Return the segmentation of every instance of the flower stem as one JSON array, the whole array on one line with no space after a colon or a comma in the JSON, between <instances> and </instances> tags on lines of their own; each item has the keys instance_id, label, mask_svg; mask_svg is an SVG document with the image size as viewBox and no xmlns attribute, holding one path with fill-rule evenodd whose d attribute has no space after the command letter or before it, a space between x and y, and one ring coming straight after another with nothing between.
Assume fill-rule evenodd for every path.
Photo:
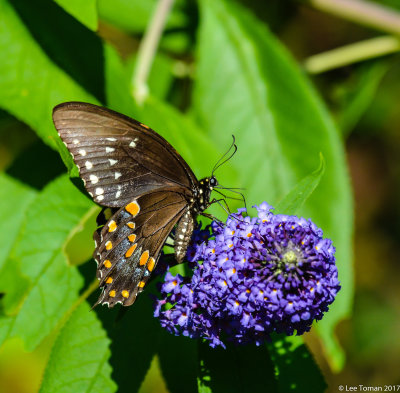
<instances>
[{"instance_id":1,"label":"flower stem","mask_svg":"<svg viewBox=\"0 0 400 393\"><path fill-rule=\"evenodd\" d=\"M383 36L370 39L341 47L325 52L311 56L304 61L304 66L307 72L313 74L317 74L354 63L400 51L400 38L389 36Z\"/></svg>"},{"instance_id":2,"label":"flower stem","mask_svg":"<svg viewBox=\"0 0 400 393\"><path fill-rule=\"evenodd\" d=\"M400 13L394 9L364 0L309 0L309 4L320 10L354 22L374 28L383 31L398 35L400 35Z\"/></svg>"},{"instance_id":3,"label":"flower stem","mask_svg":"<svg viewBox=\"0 0 400 393\"><path fill-rule=\"evenodd\" d=\"M142 104L148 95L148 91L147 80L156 52L166 21L173 4L174 0L159 0L151 20L147 27L140 45L138 51L137 61L134 73L132 79L132 93L137 103Z\"/></svg>"}]
</instances>

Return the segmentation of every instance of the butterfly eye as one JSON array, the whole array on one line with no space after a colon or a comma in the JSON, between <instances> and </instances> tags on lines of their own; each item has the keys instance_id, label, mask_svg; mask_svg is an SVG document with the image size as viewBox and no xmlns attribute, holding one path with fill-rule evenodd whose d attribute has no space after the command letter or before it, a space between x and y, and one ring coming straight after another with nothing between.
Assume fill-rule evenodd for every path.
<instances>
[{"instance_id":1,"label":"butterfly eye","mask_svg":"<svg viewBox=\"0 0 400 393\"><path fill-rule=\"evenodd\" d=\"M214 176L210 178L210 185L214 187L214 186L218 185L218 181L217 180Z\"/></svg>"}]
</instances>

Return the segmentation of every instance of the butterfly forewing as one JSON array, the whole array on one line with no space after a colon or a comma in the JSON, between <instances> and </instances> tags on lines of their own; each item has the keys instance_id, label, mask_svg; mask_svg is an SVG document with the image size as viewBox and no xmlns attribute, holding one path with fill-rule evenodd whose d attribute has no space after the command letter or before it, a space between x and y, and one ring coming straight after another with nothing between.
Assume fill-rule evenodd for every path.
<instances>
[{"instance_id":1,"label":"butterfly forewing","mask_svg":"<svg viewBox=\"0 0 400 393\"><path fill-rule=\"evenodd\" d=\"M163 244L174 226L188 209L186 200L183 196L175 192L163 192L149 193L134 200L116 212L103 227L96 231L94 236L97 242L95 253L95 258L98 263L97 274L103 291L97 303L107 304L112 306L119 302L127 306L134 302L138 293L142 291L151 273L155 267Z\"/></svg>"},{"instance_id":2,"label":"butterfly forewing","mask_svg":"<svg viewBox=\"0 0 400 393\"><path fill-rule=\"evenodd\" d=\"M189 166L167 141L148 127L132 119L113 111L90 104L80 103L65 103L54 108L53 119L60 136L73 156L74 160L80 171L80 176L84 180L86 189L96 202L104 206L117 207L122 207L139 196L157 189L179 188L186 189L188 193L197 181Z\"/></svg>"}]
</instances>

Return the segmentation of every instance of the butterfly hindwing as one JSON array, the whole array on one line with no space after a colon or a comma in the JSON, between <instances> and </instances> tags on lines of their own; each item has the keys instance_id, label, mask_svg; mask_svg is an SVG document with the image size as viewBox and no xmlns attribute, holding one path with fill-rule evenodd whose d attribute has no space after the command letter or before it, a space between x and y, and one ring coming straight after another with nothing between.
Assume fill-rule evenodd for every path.
<instances>
[{"instance_id":1,"label":"butterfly hindwing","mask_svg":"<svg viewBox=\"0 0 400 393\"><path fill-rule=\"evenodd\" d=\"M172 188L180 187L190 191L197 181L195 176L185 161L167 141L148 127L136 121L116 112L90 104L69 102L59 105L53 109L53 121L61 138L71 153L78 168L87 190L94 200L103 206L118 207L124 206L139 196L160 188Z\"/></svg>"},{"instance_id":2,"label":"butterfly hindwing","mask_svg":"<svg viewBox=\"0 0 400 393\"><path fill-rule=\"evenodd\" d=\"M188 209L186 200L181 194L171 191L159 191L150 193L133 200L115 212L105 225L97 230L94 235L97 244L94 256L98 263L97 276L100 281L100 286L103 290L96 304L107 304L111 307L119 302L126 306L130 305L135 301L137 294L141 292L157 263L163 244L174 226Z\"/></svg>"}]
</instances>

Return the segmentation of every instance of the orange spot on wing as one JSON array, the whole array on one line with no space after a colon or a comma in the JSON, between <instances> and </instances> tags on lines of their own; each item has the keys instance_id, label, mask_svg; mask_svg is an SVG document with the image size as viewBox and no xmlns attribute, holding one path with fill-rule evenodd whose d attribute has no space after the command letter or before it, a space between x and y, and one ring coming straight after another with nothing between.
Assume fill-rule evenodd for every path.
<instances>
[{"instance_id":1,"label":"orange spot on wing","mask_svg":"<svg viewBox=\"0 0 400 393\"><path fill-rule=\"evenodd\" d=\"M155 260L154 258L150 258L148 262L147 269L151 272L152 272L155 266Z\"/></svg>"},{"instance_id":2,"label":"orange spot on wing","mask_svg":"<svg viewBox=\"0 0 400 393\"><path fill-rule=\"evenodd\" d=\"M112 243L111 241L107 241L105 244L106 251L107 250L111 250L112 248Z\"/></svg>"},{"instance_id":3,"label":"orange spot on wing","mask_svg":"<svg viewBox=\"0 0 400 393\"><path fill-rule=\"evenodd\" d=\"M113 219L108 225L109 229L108 230L109 232L113 232L117 229L117 225L115 221Z\"/></svg>"},{"instance_id":4,"label":"orange spot on wing","mask_svg":"<svg viewBox=\"0 0 400 393\"><path fill-rule=\"evenodd\" d=\"M136 216L138 213L140 209L139 204L135 201L134 201L130 203L125 207L125 210L131 214L132 216Z\"/></svg>"},{"instance_id":5,"label":"orange spot on wing","mask_svg":"<svg viewBox=\"0 0 400 393\"><path fill-rule=\"evenodd\" d=\"M116 295L116 291L115 290L111 290L109 293L110 298L111 297L115 297Z\"/></svg>"},{"instance_id":6,"label":"orange spot on wing","mask_svg":"<svg viewBox=\"0 0 400 393\"><path fill-rule=\"evenodd\" d=\"M128 236L129 241L133 243L134 241L135 243L136 235L134 234L132 234Z\"/></svg>"},{"instance_id":7,"label":"orange spot on wing","mask_svg":"<svg viewBox=\"0 0 400 393\"><path fill-rule=\"evenodd\" d=\"M147 250L144 252L143 252L140 258L140 259L139 263L141 267L142 266L146 264L148 259L149 259L149 251Z\"/></svg>"},{"instance_id":8,"label":"orange spot on wing","mask_svg":"<svg viewBox=\"0 0 400 393\"><path fill-rule=\"evenodd\" d=\"M129 296L129 292L127 290L123 290L122 293L121 293L124 298L128 298Z\"/></svg>"},{"instance_id":9,"label":"orange spot on wing","mask_svg":"<svg viewBox=\"0 0 400 393\"><path fill-rule=\"evenodd\" d=\"M110 268L112 265L110 261L109 260L105 260L104 262L104 266L107 268Z\"/></svg>"},{"instance_id":10,"label":"orange spot on wing","mask_svg":"<svg viewBox=\"0 0 400 393\"><path fill-rule=\"evenodd\" d=\"M145 286L145 282L144 281L140 281L138 285L140 287L138 288L143 288Z\"/></svg>"},{"instance_id":11,"label":"orange spot on wing","mask_svg":"<svg viewBox=\"0 0 400 393\"><path fill-rule=\"evenodd\" d=\"M129 228L134 229L135 227L135 223L131 222L129 222L126 224Z\"/></svg>"},{"instance_id":12,"label":"orange spot on wing","mask_svg":"<svg viewBox=\"0 0 400 393\"><path fill-rule=\"evenodd\" d=\"M108 277L106 281L105 280L106 284L111 284L113 281L112 277Z\"/></svg>"},{"instance_id":13,"label":"orange spot on wing","mask_svg":"<svg viewBox=\"0 0 400 393\"><path fill-rule=\"evenodd\" d=\"M125 255L126 258L129 258L133 253L137 247L137 244L135 244L131 246L128 250Z\"/></svg>"},{"instance_id":14,"label":"orange spot on wing","mask_svg":"<svg viewBox=\"0 0 400 393\"><path fill-rule=\"evenodd\" d=\"M150 127L142 123L139 124L146 129L150 129L148 128Z\"/></svg>"}]
</instances>

